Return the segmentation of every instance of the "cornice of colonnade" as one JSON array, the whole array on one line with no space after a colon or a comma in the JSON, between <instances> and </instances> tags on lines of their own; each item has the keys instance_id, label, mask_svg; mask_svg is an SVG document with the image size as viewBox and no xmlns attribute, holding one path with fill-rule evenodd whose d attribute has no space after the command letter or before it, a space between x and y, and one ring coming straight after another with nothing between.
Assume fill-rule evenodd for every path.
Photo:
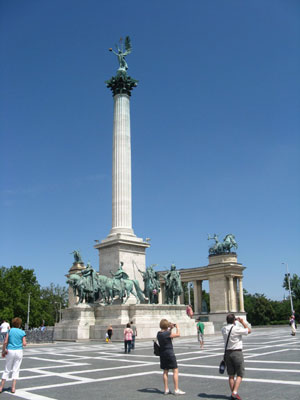
<instances>
[{"instance_id":1,"label":"cornice of colonnade","mask_svg":"<svg viewBox=\"0 0 300 400\"><path fill-rule=\"evenodd\" d=\"M246 267L239 263L222 263L220 266L220 264L204 266L203 267L185 268L177 269L178 272L180 272L181 280L183 282L189 282L196 281L207 280L213 277L222 276L226 276L226 277L230 276L238 278L243 278L243 271ZM168 269L163 271L157 271L161 282L164 283L163 275L170 271Z\"/></svg>"}]
</instances>

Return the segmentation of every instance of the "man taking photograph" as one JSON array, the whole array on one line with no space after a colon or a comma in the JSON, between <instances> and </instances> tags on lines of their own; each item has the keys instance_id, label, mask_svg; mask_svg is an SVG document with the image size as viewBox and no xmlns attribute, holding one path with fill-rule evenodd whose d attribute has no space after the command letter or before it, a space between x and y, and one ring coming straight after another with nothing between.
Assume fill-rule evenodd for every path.
<instances>
[{"instance_id":1,"label":"man taking photograph","mask_svg":"<svg viewBox=\"0 0 300 400\"><path fill-rule=\"evenodd\" d=\"M244 360L242 351L243 347L242 336L247 335L252 332L251 331L250 327L245 323L243 319L239 317L236 319L234 314L228 314L226 320L227 318L227 325L222 328L222 332L225 345L229 334L228 345L225 354L225 361L229 378L229 385L232 393L231 395L231 399L234 400L234 399L241 400L241 397L237 393L240 385L244 376L245 369L244 368ZM236 324L237 321L240 324Z\"/></svg>"}]
</instances>

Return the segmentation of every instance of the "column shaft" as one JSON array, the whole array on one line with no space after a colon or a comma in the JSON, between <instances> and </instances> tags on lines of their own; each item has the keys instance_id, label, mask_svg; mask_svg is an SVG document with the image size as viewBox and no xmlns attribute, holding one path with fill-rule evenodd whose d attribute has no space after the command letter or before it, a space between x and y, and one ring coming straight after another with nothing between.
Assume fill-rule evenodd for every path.
<instances>
[{"instance_id":1,"label":"column shaft","mask_svg":"<svg viewBox=\"0 0 300 400\"><path fill-rule=\"evenodd\" d=\"M130 121L130 97L125 94L118 94L114 96L114 113L113 136L113 155L112 178L112 227L111 234L121 233L133 235L132 224L132 206L131 183L131 144Z\"/></svg>"},{"instance_id":2,"label":"column shaft","mask_svg":"<svg viewBox=\"0 0 300 400\"><path fill-rule=\"evenodd\" d=\"M194 281L193 280L194 292L194 311L196 314L201 313L202 297L202 281L196 281L198 280Z\"/></svg>"},{"instance_id":3,"label":"column shaft","mask_svg":"<svg viewBox=\"0 0 300 400\"><path fill-rule=\"evenodd\" d=\"M238 311L242 312L245 312L244 307L244 301L243 288L242 279L240 276L239 281L239 302L240 310Z\"/></svg>"},{"instance_id":4,"label":"column shaft","mask_svg":"<svg viewBox=\"0 0 300 400\"><path fill-rule=\"evenodd\" d=\"M234 311L234 293L233 282L233 278L231 275L229 278L229 311L232 312Z\"/></svg>"}]
</instances>

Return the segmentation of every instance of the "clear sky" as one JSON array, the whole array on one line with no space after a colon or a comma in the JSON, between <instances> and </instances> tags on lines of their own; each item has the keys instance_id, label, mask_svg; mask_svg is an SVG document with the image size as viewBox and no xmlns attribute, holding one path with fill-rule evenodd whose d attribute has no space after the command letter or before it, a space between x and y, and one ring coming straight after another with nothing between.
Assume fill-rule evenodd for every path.
<instances>
[{"instance_id":1,"label":"clear sky","mask_svg":"<svg viewBox=\"0 0 300 400\"><path fill-rule=\"evenodd\" d=\"M137 236L151 239L151 246L147 251L147 265L157 263L160 270L175 263L178 268L204 266L208 264L208 234L218 233L222 239L227 233L235 234L238 245L238 261L246 266L243 286L251 293L263 293L272 299L282 299L285 292L282 285L286 261L291 272L300 275L299 144L300 117L299 52L300 1L296 0L213 0L165 1L31 0L2 0L0 4L1 104L0 266L20 265L34 269L42 287L54 283L65 284L65 276L73 262L72 251L76 249L98 270L98 253L93 247L95 239L104 240L111 228L111 182L113 99L104 82L116 73L118 65L116 57L108 51L121 37L131 36L133 51L127 58L129 75L140 81L131 98L133 227Z\"/></svg>"}]
</instances>

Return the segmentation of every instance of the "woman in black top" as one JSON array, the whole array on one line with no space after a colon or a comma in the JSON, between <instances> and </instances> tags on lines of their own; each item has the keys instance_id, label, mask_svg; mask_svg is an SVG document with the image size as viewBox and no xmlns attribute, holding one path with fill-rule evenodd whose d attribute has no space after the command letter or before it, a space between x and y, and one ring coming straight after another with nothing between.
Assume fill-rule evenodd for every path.
<instances>
[{"instance_id":1,"label":"woman in black top","mask_svg":"<svg viewBox=\"0 0 300 400\"><path fill-rule=\"evenodd\" d=\"M170 392L168 385L168 375L169 369L173 369L173 377L175 393L177 395L186 393L182 391L178 388L178 370L177 361L174 352L172 341L173 338L180 337L180 331L178 326L171 323L165 319L162 319L160 322L161 331L158 332L157 337L160 347L160 368L163 369L164 394L169 394ZM175 326L176 332L172 334L172 330Z\"/></svg>"}]
</instances>

